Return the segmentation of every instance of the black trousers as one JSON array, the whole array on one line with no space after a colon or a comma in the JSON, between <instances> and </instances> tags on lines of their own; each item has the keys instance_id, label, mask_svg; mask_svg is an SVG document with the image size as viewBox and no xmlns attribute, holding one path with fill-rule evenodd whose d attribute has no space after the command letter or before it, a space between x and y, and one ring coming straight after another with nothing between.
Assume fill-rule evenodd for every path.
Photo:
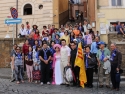
<instances>
[{"instance_id":1,"label":"black trousers","mask_svg":"<svg viewBox=\"0 0 125 94\"><path fill-rule=\"evenodd\" d=\"M118 88L119 90L120 82L116 82L116 72L117 64L112 64L111 67L111 80L113 88Z\"/></svg>"},{"instance_id":2,"label":"black trousers","mask_svg":"<svg viewBox=\"0 0 125 94\"><path fill-rule=\"evenodd\" d=\"M76 85L80 85L79 76L80 71L80 67L77 66L73 68L73 70L75 78L73 81L73 84Z\"/></svg>"},{"instance_id":3,"label":"black trousers","mask_svg":"<svg viewBox=\"0 0 125 94\"><path fill-rule=\"evenodd\" d=\"M88 86L92 86L93 80L93 68L87 68L86 72L87 78L87 84Z\"/></svg>"},{"instance_id":4,"label":"black trousers","mask_svg":"<svg viewBox=\"0 0 125 94\"><path fill-rule=\"evenodd\" d=\"M50 78L50 65L48 64L43 63L45 62L41 62L41 80L40 81L45 83L48 82L49 82Z\"/></svg>"},{"instance_id":5,"label":"black trousers","mask_svg":"<svg viewBox=\"0 0 125 94\"><path fill-rule=\"evenodd\" d=\"M93 70L97 75L98 71L98 66L97 63L94 67L94 70ZM96 57L96 53L93 53L95 57ZM96 62L98 62L97 60Z\"/></svg>"}]
</instances>

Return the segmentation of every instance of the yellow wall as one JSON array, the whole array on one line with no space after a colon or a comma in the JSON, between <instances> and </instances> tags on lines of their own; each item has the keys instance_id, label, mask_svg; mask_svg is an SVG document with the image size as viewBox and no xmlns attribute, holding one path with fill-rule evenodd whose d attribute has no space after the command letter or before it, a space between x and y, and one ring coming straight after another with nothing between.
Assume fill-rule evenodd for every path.
<instances>
[{"instance_id":1,"label":"yellow wall","mask_svg":"<svg viewBox=\"0 0 125 94\"><path fill-rule=\"evenodd\" d=\"M59 4L58 0L53 0L53 24L57 27L58 27L59 21L59 8L58 10L59 5L57 4Z\"/></svg>"},{"instance_id":2,"label":"yellow wall","mask_svg":"<svg viewBox=\"0 0 125 94\"><path fill-rule=\"evenodd\" d=\"M96 21L96 30L100 31L100 23L103 22L109 25L109 20L114 20L118 21L122 20L125 21L125 15L124 17L125 13L125 11L124 13L125 9L121 8L117 8L111 9L112 8L108 9L110 8L104 8L106 9L101 9L97 10L97 13L104 13L105 14L105 18L98 18L97 16ZM108 39L107 34L105 35L101 35L101 40L106 42L107 43L108 43Z\"/></svg>"},{"instance_id":3,"label":"yellow wall","mask_svg":"<svg viewBox=\"0 0 125 94\"><path fill-rule=\"evenodd\" d=\"M68 10L69 9L68 0L53 0L53 13L55 16L53 18L53 23L57 28L61 26L60 25L65 23L68 19L69 18L68 15L69 15Z\"/></svg>"},{"instance_id":4,"label":"yellow wall","mask_svg":"<svg viewBox=\"0 0 125 94\"><path fill-rule=\"evenodd\" d=\"M68 8L69 5L68 4L69 0L59 0L59 14L68 10L69 6Z\"/></svg>"}]
</instances>

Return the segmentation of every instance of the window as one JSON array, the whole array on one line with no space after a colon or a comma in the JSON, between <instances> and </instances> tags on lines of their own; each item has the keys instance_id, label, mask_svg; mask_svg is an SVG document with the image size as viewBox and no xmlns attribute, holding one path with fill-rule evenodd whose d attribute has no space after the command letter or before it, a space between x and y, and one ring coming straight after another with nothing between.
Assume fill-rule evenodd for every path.
<instances>
[{"instance_id":1,"label":"window","mask_svg":"<svg viewBox=\"0 0 125 94\"><path fill-rule=\"evenodd\" d=\"M43 5L39 5L39 7L37 8L42 9L43 7Z\"/></svg>"},{"instance_id":2,"label":"window","mask_svg":"<svg viewBox=\"0 0 125 94\"><path fill-rule=\"evenodd\" d=\"M26 15L32 15L32 5L31 4L27 4L24 6L24 10L23 14Z\"/></svg>"},{"instance_id":3,"label":"window","mask_svg":"<svg viewBox=\"0 0 125 94\"><path fill-rule=\"evenodd\" d=\"M122 6L122 0L112 0L112 6Z\"/></svg>"}]
</instances>

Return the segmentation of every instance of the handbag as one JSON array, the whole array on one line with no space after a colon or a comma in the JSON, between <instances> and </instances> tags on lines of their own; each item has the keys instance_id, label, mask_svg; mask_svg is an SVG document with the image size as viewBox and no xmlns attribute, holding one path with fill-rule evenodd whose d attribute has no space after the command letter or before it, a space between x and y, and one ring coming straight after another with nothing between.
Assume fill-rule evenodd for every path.
<instances>
[{"instance_id":1,"label":"handbag","mask_svg":"<svg viewBox=\"0 0 125 94\"><path fill-rule=\"evenodd\" d=\"M120 82L121 81L120 77L120 73L116 73L115 76L115 78L116 82Z\"/></svg>"},{"instance_id":2,"label":"handbag","mask_svg":"<svg viewBox=\"0 0 125 94\"><path fill-rule=\"evenodd\" d=\"M88 64L91 65L97 65L97 60L95 56L93 55L89 56L92 58L88 58Z\"/></svg>"},{"instance_id":3,"label":"handbag","mask_svg":"<svg viewBox=\"0 0 125 94\"><path fill-rule=\"evenodd\" d=\"M40 70L33 70L32 75L33 73L33 80L40 80L41 78L41 74Z\"/></svg>"},{"instance_id":4,"label":"handbag","mask_svg":"<svg viewBox=\"0 0 125 94\"><path fill-rule=\"evenodd\" d=\"M66 81L67 82L72 82L74 78L73 73L71 69L71 67L67 66L64 68L64 78Z\"/></svg>"}]
</instances>

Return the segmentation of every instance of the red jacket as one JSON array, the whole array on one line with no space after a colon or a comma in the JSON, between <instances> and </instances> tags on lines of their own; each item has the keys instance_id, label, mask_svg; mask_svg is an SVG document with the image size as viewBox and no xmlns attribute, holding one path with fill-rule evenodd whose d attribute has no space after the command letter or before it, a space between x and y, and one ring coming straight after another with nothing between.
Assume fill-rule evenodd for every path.
<instances>
[{"instance_id":1,"label":"red jacket","mask_svg":"<svg viewBox=\"0 0 125 94\"><path fill-rule=\"evenodd\" d=\"M33 38L34 40L38 40L40 36L38 34L34 34Z\"/></svg>"},{"instance_id":2,"label":"red jacket","mask_svg":"<svg viewBox=\"0 0 125 94\"><path fill-rule=\"evenodd\" d=\"M42 34L43 35L47 34L45 33L49 34L49 31L48 30L44 31L43 29Z\"/></svg>"},{"instance_id":3,"label":"red jacket","mask_svg":"<svg viewBox=\"0 0 125 94\"><path fill-rule=\"evenodd\" d=\"M29 45L24 44L23 47L23 52L25 55L28 54L29 50Z\"/></svg>"},{"instance_id":4,"label":"red jacket","mask_svg":"<svg viewBox=\"0 0 125 94\"><path fill-rule=\"evenodd\" d=\"M51 29L50 32L51 37L54 32L54 29Z\"/></svg>"}]
</instances>

